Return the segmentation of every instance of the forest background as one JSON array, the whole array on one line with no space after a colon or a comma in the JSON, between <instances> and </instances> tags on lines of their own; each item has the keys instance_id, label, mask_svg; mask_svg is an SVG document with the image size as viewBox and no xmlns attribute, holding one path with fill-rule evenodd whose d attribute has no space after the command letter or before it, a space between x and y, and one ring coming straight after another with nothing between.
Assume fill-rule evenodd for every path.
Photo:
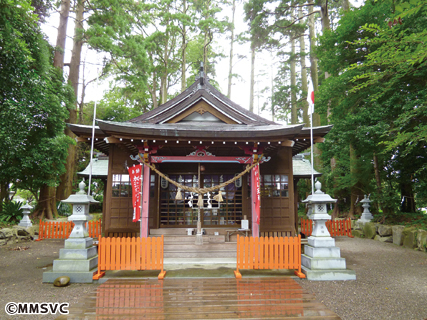
<instances>
[{"instance_id":1,"label":"forest background","mask_svg":"<svg viewBox=\"0 0 427 320\"><path fill-rule=\"evenodd\" d=\"M309 80L314 86L316 101L313 122L315 126L332 124L333 128L324 143L314 148L316 169L322 172L323 190L339 200L332 215L353 217L361 212L359 200L370 193L376 220L396 218L425 225L425 215L419 213L419 208L425 207L427 200L426 159L427 3L421 0L367 0L356 9L348 0L327 1L323 0L292 1L258 0L241 1L231 0L142 0L64 0L57 2L46 0L0 0L0 201L0 217L10 220L13 210L9 195L11 188L36 201L35 217L53 218L57 216L58 201L67 198L76 187L76 173L84 168L89 160L87 146L75 143L65 123L91 124L94 101L89 101L87 91L94 91L94 83L99 82L103 96L97 98L97 119L124 121L158 106L178 94L193 82L202 61L212 83L237 102L250 110L284 123L309 123L306 98ZM52 47L43 31L54 11L60 13L56 41ZM305 180L298 185L302 199L311 188ZM73 41L70 58L65 55L67 38ZM239 73L238 65L251 70L249 79ZM87 61L88 49L96 51L97 61ZM244 81L250 90L236 90L237 84ZM246 48L243 53L234 51L238 45ZM226 82L220 75L227 68Z\"/></svg>"}]
</instances>

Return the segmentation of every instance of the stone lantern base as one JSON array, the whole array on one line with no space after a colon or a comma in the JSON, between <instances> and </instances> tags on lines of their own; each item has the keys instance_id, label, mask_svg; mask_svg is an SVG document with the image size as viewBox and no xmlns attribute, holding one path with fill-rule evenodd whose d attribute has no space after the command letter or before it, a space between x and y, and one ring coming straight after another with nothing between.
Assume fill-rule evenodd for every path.
<instances>
[{"instance_id":1,"label":"stone lantern base","mask_svg":"<svg viewBox=\"0 0 427 320\"><path fill-rule=\"evenodd\" d=\"M335 240L331 237L316 237L310 236L308 239L308 245L305 245L304 252L301 257L302 271L306 276L308 280L356 280L356 275L354 270L346 269L346 263L345 259L340 257L340 248L335 246Z\"/></svg>"},{"instance_id":2,"label":"stone lantern base","mask_svg":"<svg viewBox=\"0 0 427 320\"><path fill-rule=\"evenodd\" d=\"M346 260L340 256L340 248L335 246L335 239L332 238L326 226L326 222L332 218L327 212L327 204L336 202L338 200L332 198L328 195L321 191L321 184L318 180L315 185L316 191L305 200L308 205L309 210L308 212L309 216L313 221L313 228L311 236L308 239L308 245L305 245L304 252L301 256L302 271L308 280L356 280L356 275L354 270L346 270Z\"/></svg>"},{"instance_id":3,"label":"stone lantern base","mask_svg":"<svg viewBox=\"0 0 427 320\"><path fill-rule=\"evenodd\" d=\"M43 282L48 283L53 283L55 279L61 276L66 276L70 277L70 283L92 283L93 279L92 278L95 271L96 273L98 263L97 248L93 244L93 239L88 237L86 238L70 238L65 241L64 249L60 249L59 259L53 261L53 269L50 271L43 272Z\"/></svg>"}]
</instances>

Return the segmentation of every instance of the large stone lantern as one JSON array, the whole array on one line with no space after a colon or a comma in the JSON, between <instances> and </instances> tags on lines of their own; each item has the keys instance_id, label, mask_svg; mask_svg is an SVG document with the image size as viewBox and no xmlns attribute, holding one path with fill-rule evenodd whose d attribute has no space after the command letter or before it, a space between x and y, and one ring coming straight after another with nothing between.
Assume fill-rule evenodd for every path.
<instances>
[{"instance_id":1,"label":"large stone lantern","mask_svg":"<svg viewBox=\"0 0 427 320\"><path fill-rule=\"evenodd\" d=\"M314 223L312 234L308 239L308 245L305 245L301 260L303 273L306 274L308 280L355 280L356 276L354 270L347 270L345 259L340 257L340 248L335 246L335 239L332 238L326 226L326 222L332 218L327 212L327 205L330 203L336 203L337 199L333 199L328 195L321 191L321 184L318 180L315 185L316 191L305 200L303 202L307 203L308 207L308 216Z\"/></svg>"},{"instance_id":2,"label":"large stone lantern","mask_svg":"<svg viewBox=\"0 0 427 320\"><path fill-rule=\"evenodd\" d=\"M93 239L89 237L88 231L86 227L86 222L90 220L89 209L89 204L99 202L94 200L92 196L87 195L84 190L86 184L82 181L79 185L79 191L61 202L66 203L70 203L73 207L72 215L67 219L75 224L75 225L68 239L66 239L64 249L60 249L59 259L53 261L53 271L43 272L43 282L52 282L60 276L70 276L70 282L87 283L92 283L93 274L97 269L98 262L97 249L93 244Z\"/></svg>"}]
</instances>

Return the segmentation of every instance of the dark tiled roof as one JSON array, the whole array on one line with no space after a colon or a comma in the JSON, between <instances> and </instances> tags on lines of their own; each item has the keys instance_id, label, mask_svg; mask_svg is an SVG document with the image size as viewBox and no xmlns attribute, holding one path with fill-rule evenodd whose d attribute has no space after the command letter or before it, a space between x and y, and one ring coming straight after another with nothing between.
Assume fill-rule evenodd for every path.
<instances>
[{"instance_id":1,"label":"dark tiled roof","mask_svg":"<svg viewBox=\"0 0 427 320\"><path fill-rule=\"evenodd\" d=\"M196 82L180 94L162 105L129 121L135 123L151 123L160 124L165 122L184 111L202 99L219 111L227 115L238 123L245 125L262 125L277 124L274 122L263 118L249 111L235 103L216 89L205 79L204 84L200 84L200 78Z\"/></svg>"}]
</instances>

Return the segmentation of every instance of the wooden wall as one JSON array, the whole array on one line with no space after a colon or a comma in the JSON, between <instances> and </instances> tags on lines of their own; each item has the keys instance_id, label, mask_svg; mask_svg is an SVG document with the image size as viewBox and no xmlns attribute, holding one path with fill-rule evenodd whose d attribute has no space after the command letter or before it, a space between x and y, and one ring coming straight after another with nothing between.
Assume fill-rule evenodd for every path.
<instances>
[{"instance_id":1,"label":"wooden wall","mask_svg":"<svg viewBox=\"0 0 427 320\"><path fill-rule=\"evenodd\" d=\"M282 174L288 176L288 185L289 197L261 197L261 217L260 232L285 231L294 231L295 227L296 215L294 205L294 187L292 167L292 149L289 147L281 147L276 154L270 161L260 165L260 175L271 174Z\"/></svg>"}]
</instances>

